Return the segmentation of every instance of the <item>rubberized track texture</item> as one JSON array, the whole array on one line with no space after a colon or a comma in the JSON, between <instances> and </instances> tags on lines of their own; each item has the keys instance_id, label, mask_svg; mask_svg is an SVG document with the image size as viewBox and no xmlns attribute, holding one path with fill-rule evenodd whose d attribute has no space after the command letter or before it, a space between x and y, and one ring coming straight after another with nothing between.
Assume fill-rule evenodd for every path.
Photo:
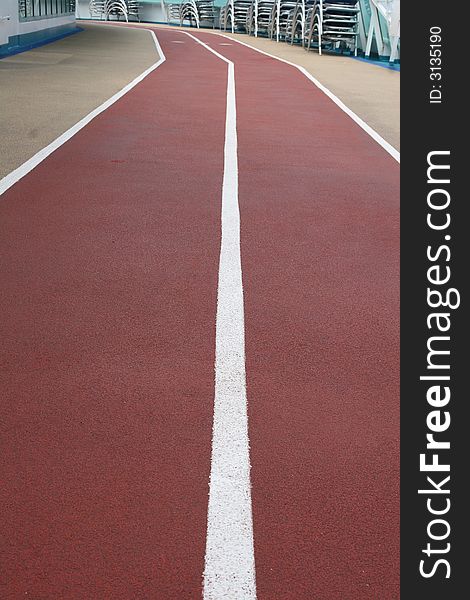
<instances>
[{"instance_id":1,"label":"rubberized track texture","mask_svg":"<svg viewBox=\"0 0 470 600\"><path fill-rule=\"evenodd\" d=\"M0 199L2 415L2 598L87 599L91 598L180 600L202 597L214 392L214 358L228 65L180 31L158 30L167 61L6 192ZM393 600L399 599L398 380L398 224L399 166L391 156L296 69L217 35L197 33L197 37L234 63L238 138L238 191L245 314L246 364L257 597L261 600Z\"/></svg>"}]
</instances>

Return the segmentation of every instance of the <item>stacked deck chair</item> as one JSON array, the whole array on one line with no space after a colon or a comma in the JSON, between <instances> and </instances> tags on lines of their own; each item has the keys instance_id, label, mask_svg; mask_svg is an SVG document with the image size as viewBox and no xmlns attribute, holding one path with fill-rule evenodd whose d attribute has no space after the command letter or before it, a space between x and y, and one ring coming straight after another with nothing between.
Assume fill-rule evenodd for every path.
<instances>
[{"instance_id":1,"label":"stacked deck chair","mask_svg":"<svg viewBox=\"0 0 470 600\"><path fill-rule=\"evenodd\" d=\"M221 7L219 15L219 29L222 30L226 30L227 28L227 18L226 20L227 12L227 5L225 5Z\"/></svg>"},{"instance_id":2,"label":"stacked deck chair","mask_svg":"<svg viewBox=\"0 0 470 600\"><path fill-rule=\"evenodd\" d=\"M177 4L171 3L173 4L168 4L166 5L167 11L167 19L169 23L176 23L180 25L181 25L181 4Z\"/></svg>"},{"instance_id":3,"label":"stacked deck chair","mask_svg":"<svg viewBox=\"0 0 470 600\"><path fill-rule=\"evenodd\" d=\"M215 27L215 15L214 4L213 0L196 0L196 4L198 12L200 25L206 27Z\"/></svg>"},{"instance_id":4,"label":"stacked deck chair","mask_svg":"<svg viewBox=\"0 0 470 600\"><path fill-rule=\"evenodd\" d=\"M128 16L129 18L133 18L138 21L140 22L140 5L139 0L127 0L128 12Z\"/></svg>"},{"instance_id":5,"label":"stacked deck chair","mask_svg":"<svg viewBox=\"0 0 470 600\"><path fill-rule=\"evenodd\" d=\"M251 0L233 0L233 23L235 31L246 31L247 14L251 4Z\"/></svg>"},{"instance_id":6,"label":"stacked deck chair","mask_svg":"<svg viewBox=\"0 0 470 600\"><path fill-rule=\"evenodd\" d=\"M291 45L295 42L301 43L303 46L305 35L305 27L306 5L306 0L297 0L294 9L290 14L287 25L286 41L290 41Z\"/></svg>"},{"instance_id":7,"label":"stacked deck chair","mask_svg":"<svg viewBox=\"0 0 470 600\"><path fill-rule=\"evenodd\" d=\"M276 0L252 0L249 11L247 14L247 33L256 37L257 37L259 33L266 35L268 34L272 11Z\"/></svg>"},{"instance_id":8,"label":"stacked deck chair","mask_svg":"<svg viewBox=\"0 0 470 600\"><path fill-rule=\"evenodd\" d=\"M106 17L105 0L90 0L89 7L90 17L97 17L102 19Z\"/></svg>"},{"instance_id":9,"label":"stacked deck chair","mask_svg":"<svg viewBox=\"0 0 470 600\"><path fill-rule=\"evenodd\" d=\"M316 0L309 2L306 16L305 27L305 35L304 39L307 49L311 48L312 43L317 43L320 55L323 46L333 48L346 48L353 52L357 56L358 18L359 8L357 0Z\"/></svg>"},{"instance_id":10,"label":"stacked deck chair","mask_svg":"<svg viewBox=\"0 0 470 600\"><path fill-rule=\"evenodd\" d=\"M278 41L283 40L287 40L288 30L289 25L292 21L293 13L296 6L296 0L276 0L272 10L268 31L269 37Z\"/></svg>"},{"instance_id":11,"label":"stacked deck chair","mask_svg":"<svg viewBox=\"0 0 470 600\"><path fill-rule=\"evenodd\" d=\"M249 35L254 35L255 29L255 10L256 0L252 0L252 1L249 8L247 12L246 21L246 33Z\"/></svg>"},{"instance_id":12,"label":"stacked deck chair","mask_svg":"<svg viewBox=\"0 0 470 600\"><path fill-rule=\"evenodd\" d=\"M128 22L130 16L140 21L139 12L140 5L138 0L90 0L89 7L90 15L93 17L98 17L107 20L111 17L115 17L118 21L123 17Z\"/></svg>"},{"instance_id":13,"label":"stacked deck chair","mask_svg":"<svg viewBox=\"0 0 470 600\"><path fill-rule=\"evenodd\" d=\"M252 2L252 0L228 0L228 1L223 12L223 21L222 18L222 12L221 10L220 28L226 30L230 30L233 32L237 31L246 32L247 30L248 13Z\"/></svg>"},{"instance_id":14,"label":"stacked deck chair","mask_svg":"<svg viewBox=\"0 0 470 600\"><path fill-rule=\"evenodd\" d=\"M195 0L184 0L181 6L180 15L181 23L182 25L185 21L189 22L190 26L192 27L194 26L198 28L200 27L199 15L197 7Z\"/></svg>"}]
</instances>

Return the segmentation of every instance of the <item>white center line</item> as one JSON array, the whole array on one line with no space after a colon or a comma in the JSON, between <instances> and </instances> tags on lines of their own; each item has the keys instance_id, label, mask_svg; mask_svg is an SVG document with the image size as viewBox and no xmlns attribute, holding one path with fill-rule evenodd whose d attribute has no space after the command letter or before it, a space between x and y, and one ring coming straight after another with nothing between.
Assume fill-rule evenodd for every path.
<instances>
[{"instance_id":1,"label":"white center line","mask_svg":"<svg viewBox=\"0 0 470 600\"><path fill-rule=\"evenodd\" d=\"M222 235L219 268L218 295L216 324L215 392L212 451L204 580L204 600L256 600L256 593L250 473L245 364L244 311L240 246L240 220L238 200L238 171L234 64L189 33L181 32L190 36L228 64L227 94L222 202Z\"/></svg>"}]
</instances>

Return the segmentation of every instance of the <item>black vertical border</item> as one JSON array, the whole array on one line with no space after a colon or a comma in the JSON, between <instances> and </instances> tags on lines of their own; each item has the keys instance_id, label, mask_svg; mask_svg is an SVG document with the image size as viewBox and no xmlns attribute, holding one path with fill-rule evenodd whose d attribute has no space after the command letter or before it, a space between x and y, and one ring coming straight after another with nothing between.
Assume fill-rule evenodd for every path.
<instances>
[{"instance_id":1,"label":"black vertical border","mask_svg":"<svg viewBox=\"0 0 470 600\"><path fill-rule=\"evenodd\" d=\"M470 458L470 432L466 415L470 399L464 383L464 373L470 370L470 353L467 343L468 325L467 294L470 274L470 217L466 217L470 203L470 191L465 187L466 176L470 169L465 163L470 150L463 142L469 131L470 102L466 97L470 76L466 46L468 11L465 3L426 1L418 2L401 2L401 390L401 599L406 600L459 600L468 594L467 578L470 574L467 544L468 521L465 513L470 501L465 489ZM427 496L417 494L426 484L426 474L419 472L419 455L426 451L426 417L431 408L425 399L429 382L419 381L420 375L426 374L428 329L426 319L430 310L427 305L427 270L430 264L426 256L427 246L445 244L444 234L450 234L451 259L448 264L452 270L449 286L459 289L462 304L455 310L450 310L452 323L450 331L451 399L447 408L451 415L451 428L440 437L451 441L451 449L439 453L450 460L450 512L445 516L451 527L449 538L441 543L429 540L426 529L432 517L426 507ZM450 185L444 187L451 193L451 224L447 232L434 232L427 227L427 195L430 189L426 176L428 151L450 150ZM427 558L427 569L434 562L421 552L429 541L439 548L450 542L449 554L435 555L435 559L446 558L451 566L450 579L445 579L446 569L440 566L433 577L426 579L419 574L419 561ZM430 27L440 27L442 31L442 82L430 81ZM435 83L442 85L442 104L429 104L429 92ZM435 480L440 481L445 473L436 473Z\"/></svg>"}]
</instances>

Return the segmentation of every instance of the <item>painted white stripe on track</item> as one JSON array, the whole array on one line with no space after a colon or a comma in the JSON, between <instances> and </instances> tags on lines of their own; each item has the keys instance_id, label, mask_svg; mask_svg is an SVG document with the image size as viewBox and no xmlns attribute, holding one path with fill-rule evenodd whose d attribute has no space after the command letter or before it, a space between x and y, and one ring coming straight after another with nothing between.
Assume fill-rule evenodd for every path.
<instances>
[{"instance_id":1,"label":"painted white stripe on track","mask_svg":"<svg viewBox=\"0 0 470 600\"><path fill-rule=\"evenodd\" d=\"M103 112L121 98L163 63L166 59L158 40L153 30L134 27L136 29L147 31L151 34L158 54L161 58L123 88L80 120L48 145L39 151L24 163L0 180L0 195L1 195L31 171L51 154L70 139L96 117Z\"/></svg>"},{"instance_id":2,"label":"painted white stripe on track","mask_svg":"<svg viewBox=\"0 0 470 600\"><path fill-rule=\"evenodd\" d=\"M238 171L234 64L194 36L182 31L228 64L223 186L222 193L222 234L219 270L216 331L215 391L212 450L203 594L205 600L256 600L256 592L251 493L245 363L244 309L240 244L240 218L238 200Z\"/></svg>"}]
</instances>

